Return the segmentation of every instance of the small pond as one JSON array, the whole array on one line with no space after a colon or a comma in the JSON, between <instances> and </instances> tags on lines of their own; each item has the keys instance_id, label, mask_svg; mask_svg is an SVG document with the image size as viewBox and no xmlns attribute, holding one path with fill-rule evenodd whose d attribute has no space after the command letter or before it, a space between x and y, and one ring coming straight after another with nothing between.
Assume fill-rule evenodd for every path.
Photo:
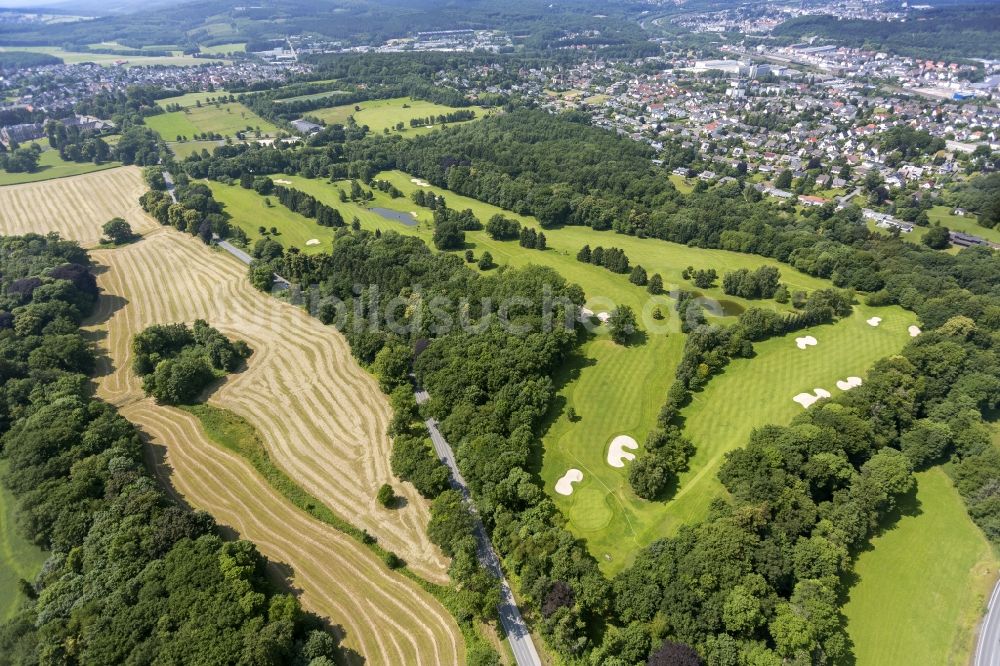
<instances>
[{"instance_id":1,"label":"small pond","mask_svg":"<svg viewBox=\"0 0 1000 666\"><path fill-rule=\"evenodd\" d=\"M386 219L392 220L401 223L406 226L416 226L417 221L412 215L408 213L380 207L372 207L369 210Z\"/></svg>"}]
</instances>

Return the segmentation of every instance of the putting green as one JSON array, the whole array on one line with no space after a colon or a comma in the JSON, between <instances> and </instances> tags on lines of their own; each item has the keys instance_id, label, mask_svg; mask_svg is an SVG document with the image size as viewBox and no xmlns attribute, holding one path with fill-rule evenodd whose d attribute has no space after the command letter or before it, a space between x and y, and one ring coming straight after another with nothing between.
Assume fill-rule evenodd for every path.
<instances>
[{"instance_id":1,"label":"putting green","mask_svg":"<svg viewBox=\"0 0 1000 666\"><path fill-rule=\"evenodd\" d=\"M610 506L608 493L594 488L587 488L574 492L571 497L571 506L568 513L570 518L582 533L603 531L608 526L615 514L614 509Z\"/></svg>"}]
</instances>

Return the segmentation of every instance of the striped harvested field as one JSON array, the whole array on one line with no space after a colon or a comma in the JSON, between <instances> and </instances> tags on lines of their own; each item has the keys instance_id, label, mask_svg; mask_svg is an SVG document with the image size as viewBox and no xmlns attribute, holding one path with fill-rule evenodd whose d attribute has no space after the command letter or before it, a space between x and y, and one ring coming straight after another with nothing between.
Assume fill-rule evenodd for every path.
<instances>
[{"instance_id":1,"label":"striped harvested field","mask_svg":"<svg viewBox=\"0 0 1000 666\"><path fill-rule=\"evenodd\" d=\"M61 179L0 187L0 230L9 235L32 232L39 233L58 232L62 237L79 241L84 248L97 246L102 235L101 226L113 217L122 217L129 222L136 233L142 234L157 228L158 224L144 214L137 200L146 189L139 167L122 167Z\"/></svg>"},{"instance_id":2,"label":"striped harvested field","mask_svg":"<svg viewBox=\"0 0 1000 666\"><path fill-rule=\"evenodd\" d=\"M129 368L131 337L150 324L205 319L224 333L247 341L255 351L246 370L219 387L208 402L241 415L259 431L273 462L305 489L351 523L374 534L382 546L399 554L415 572L438 583L447 581L446 559L426 536L429 507L411 486L394 481L388 463L390 443L385 433L391 411L376 382L355 363L342 336L296 308L251 289L242 264L186 235L147 221L153 230L131 246L92 251L102 292L100 304L88 325L104 353L97 372L98 395L114 404L149 437L151 465L164 484L193 507L210 512L220 524L253 541L300 593L304 607L328 618L344 630L343 643L371 664L410 663L433 665L465 663L465 643L456 622L437 600L403 575L389 570L372 552L348 536L295 508L241 457L211 442L193 414L156 404L142 394L140 383ZM380 484L391 481L406 500L404 507L390 511L377 506L374 496ZM115 170L125 176L122 189L138 196L143 190L139 170ZM0 233L46 232L43 215L28 229L0 219ZM90 213L90 223L99 227L106 212L119 216L132 201L120 201L121 209ZM83 212L79 223L65 234L79 239L91 229ZM80 202L66 201L68 209L84 210ZM77 188L83 198L94 193Z\"/></svg>"}]
</instances>

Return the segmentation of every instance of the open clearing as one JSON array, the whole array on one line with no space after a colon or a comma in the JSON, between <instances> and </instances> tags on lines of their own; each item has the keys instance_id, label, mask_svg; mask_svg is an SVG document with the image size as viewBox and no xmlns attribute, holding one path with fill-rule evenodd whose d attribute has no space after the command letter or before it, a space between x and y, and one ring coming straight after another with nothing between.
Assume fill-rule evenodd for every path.
<instances>
[{"instance_id":1,"label":"open clearing","mask_svg":"<svg viewBox=\"0 0 1000 666\"><path fill-rule=\"evenodd\" d=\"M94 247L100 242L102 224L116 216L125 218L137 233L144 233L160 227L142 212L137 199L146 190L139 167L123 167L70 178L0 188L0 228L4 234L43 233L55 231L65 238L77 240L85 247Z\"/></svg>"},{"instance_id":2,"label":"open clearing","mask_svg":"<svg viewBox=\"0 0 1000 666\"><path fill-rule=\"evenodd\" d=\"M434 598L398 573L390 572L371 552L346 535L304 514L279 495L241 458L211 443L192 414L158 405L143 397L137 378L130 372L130 342L135 333L152 324L204 318L227 334L246 340L255 350L246 371L226 382L212 397L210 403L235 412L254 425L268 444L270 458L309 492L351 523L376 535L382 546L399 554L415 572L437 582L447 582L444 557L425 535L428 507L411 486L395 481L388 468L389 442L384 433L390 410L375 381L354 362L342 337L300 310L249 288L243 266L227 255L211 250L193 238L149 222L158 228L139 242L117 249L93 251L94 261L104 268L98 279L104 293L91 327L108 356L102 359L98 395L120 406L124 415L145 430L151 439L157 472L190 504L209 511L222 523L255 542L272 561L289 565L306 607L343 624L346 645L365 655L369 663L463 663L465 645L455 621ZM378 506L373 495L383 482L392 482L407 506L390 512ZM39 211L33 220L22 220L17 230L0 224L3 233L23 233L23 225L42 233L48 228L45 211ZM105 217L85 218L74 229L91 238ZM133 187L143 188L139 170L115 170L130 175ZM68 201L79 210L81 201Z\"/></svg>"},{"instance_id":3,"label":"open clearing","mask_svg":"<svg viewBox=\"0 0 1000 666\"><path fill-rule=\"evenodd\" d=\"M0 170L0 186L36 182L90 173L112 168L121 165L116 162L108 162L101 164L95 164L91 162L71 162L63 160L60 156L59 152L48 147L48 141L42 141L43 150L38 162L38 169L34 172L28 172L16 173Z\"/></svg>"},{"instance_id":4,"label":"open clearing","mask_svg":"<svg viewBox=\"0 0 1000 666\"><path fill-rule=\"evenodd\" d=\"M48 556L45 552L22 537L16 528L14 517L14 497L0 484L0 623L14 615L22 600L18 586L18 579L33 581ZM0 475L6 471L7 465L6 460L0 460Z\"/></svg>"},{"instance_id":5,"label":"open clearing","mask_svg":"<svg viewBox=\"0 0 1000 666\"><path fill-rule=\"evenodd\" d=\"M225 136L232 136L239 132L255 133L259 129L262 136L273 136L279 130L268 121L261 118L240 103L224 103L222 104L205 104L201 107L192 106L181 111L161 114L145 118L145 124L166 140L175 140L178 135L192 139L197 135L205 133L218 134Z\"/></svg>"},{"instance_id":6,"label":"open clearing","mask_svg":"<svg viewBox=\"0 0 1000 666\"><path fill-rule=\"evenodd\" d=\"M411 119L449 113L460 109L453 107L405 97L388 99L364 101L356 103L311 111L305 115L316 117L329 124L346 124L348 117L353 115L357 125L367 125L372 132L380 133L387 129L396 133L395 125L400 122L404 123L402 134L412 136L432 131L442 126L437 124L429 127L411 128L409 124ZM480 119L493 111L479 106L462 107L476 112L476 119Z\"/></svg>"},{"instance_id":7,"label":"open clearing","mask_svg":"<svg viewBox=\"0 0 1000 666\"><path fill-rule=\"evenodd\" d=\"M967 664L974 644L976 629L1000 564L982 533L968 517L963 502L943 469L936 468L917 474L918 488L914 499L905 505L897 523L888 531L874 539L872 548L860 554L855 565L855 578L844 611L858 666L910 666L916 664Z\"/></svg>"}]
</instances>

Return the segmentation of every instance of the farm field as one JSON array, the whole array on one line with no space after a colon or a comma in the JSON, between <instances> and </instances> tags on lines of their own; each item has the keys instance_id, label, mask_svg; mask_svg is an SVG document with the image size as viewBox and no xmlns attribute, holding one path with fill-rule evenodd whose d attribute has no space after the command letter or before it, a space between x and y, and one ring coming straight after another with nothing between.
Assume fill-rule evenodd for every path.
<instances>
[{"instance_id":1,"label":"farm field","mask_svg":"<svg viewBox=\"0 0 1000 666\"><path fill-rule=\"evenodd\" d=\"M117 216L125 218L137 233L144 233L159 227L157 223L146 216L139 206L138 199L146 189L139 168L131 166L104 170L96 173L50 181L0 187L0 225L4 234L43 233L56 231L65 238L79 240L84 247L95 247L99 242L103 223Z\"/></svg>"},{"instance_id":2,"label":"farm field","mask_svg":"<svg viewBox=\"0 0 1000 666\"><path fill-rule=\"evenodd\" d=\"M28 51L48 54L60 58L67 64L89 62L104 66L112 66L123 60L126 67L152 65L179 66L195 66L221 62L221 59L196 58L189 56L180 55L168 56L130 56L115 54L79 52L67 51L60 47L44 46L32 46L30 47L0 47L0 51Z\"/></svg>"},{"instance_id":3,"label":"farm field","mask_svg":"<svg viewBox=\"0 0 1000 666\"><path fill-rule=\"evenodd\" d=\"M981 531L972 522L960 497L942 468L917 473L917 492L889 531L875 538L871 548L861 553L856 562L854 579L844 611L858 666L907 666L913 664L967 664L974 645L977 626L1000 564Z\"/></svg>"},{"instance_id":4,"label":"farm field","mask_svg":"<svg viewBox=\"0 0 1000 666\"><path fill-rule=\"evenodd\" d=\"M166 140L174 140L178 135L192 139L199 134L205 133L220 134L224 136L231 136L243 131L254 131L259 128L262 134L271 136L277 133L278 128L239 103L227 103L219 105L206 104L201 107L189 107L182 111L161 114L145 118L145 124Z\"/></svg>"},{"instance_id":5,"label":"farm field","mask_svg":"<svg viewBox=\"0 0 1000 666\"><path fill-rule=\"evenodd\" d=\"M368 478L375 476L379 484L393 480L387 468L387 450L381 450L385 424L377 386L345 354L347 344L302 312L251 289L238 262L170 229L162 228L135 244L114 250L94 251L96 261L108 269L98 278L105 295L94 328L108 331L102 345L109 352L99 371L98 395L122 408L123 415L149 433L156 473L191 504L210 511L221 522L255 543L272 560L292 566L294 586L303 588L305 606L345 625L346 643L374 663L397 663L413 655L426 664L459 662L462 637L450 615L428 594L400 575L389 571L372 553L348 536L300 512L256 473L244 459L210 442L196 417L180 410L160 406L142 395L139 381L128 367L132 336L151 324L205 318L227 334L248 341L255 351L246 371L228 381L209 399L209 404L233 411L252 423L267 442L271 459L341 516L376 535L383 546L401 555L416 572L444 583L443 558L423 535L427 507L412 489L395 484L409 504L393 513L375 506L374 489L365 487ZM349 439L337 452L333 439ZM328 484L336 485L336 498L331 498ZM309 378L302 377L302 367L310 368Z\"/></svg>"},{"instance_id":6,"label":"farm field","mask_svg":"<svg viewBox=\"0 0 1000 666\"><path fill-rule=\"evenodd\" d=\"M14 512L14 498L4 486L0 484L0 622L6 621L15 614L22 599L18 586L18 579L32 581L40 570L47 557L47 553L22 537L16 528ZM0 474L6 473L7 461L0 459Z\"/></svg>"},{"instance_id":7,"label":"farm field","mask_svg":"<svg viewBox=\"0 0 1000 666\"><path fill-rule=\"evenodd\" d=\"M152 223L158 229L134 245L93 252L95 261L107 268L98 278L104 294L100 311L90 324L107 355L100 364L98 395L122 407L123 415L144 428L152 439L158 470L188 502L212 512L221 522L256 542L264 554L291 567L306 607L346 624L347 644L365 655L371 663L401 663L414 657L427 664L462 662L463 642L455 622L433 598L397 573L389 572L371 552L347 536L299 512L275 492L240 458L208 442L194 415L157 405L142 396L138 381L128 368L131 336L152 323L205 318L225 333L246 340L256 351L246 371L223 385L209 402L242 416L262 434L274 462L336 513L377 536L382 546L399 554L417 574L436 582L447 582L444 557L425 535L428 507L411 486L395 481L388 468L389 443L384 433L390 410L375 381L354 363L344 339L294 306L283 304L248 287L243 266L224 253L213 251L195 239ZM376 504L374 493L383 482L393 482L397 492L406 499L405 507L389 512ZM36 230L45 231L44 211L32 223ZM87 220L95 229L105 220L103 215ZM131 174L135 186L142 187L137 169Z\"/></svg>"},{"instance_id":8,"label":"farm field","mask_svg":"<svg viewBox=\"0 0 1000 666\"><path fill-rule=\"evenodd\" d=\"M33 172L14 173L0 170L0 186L36 182L96 172L121 165L116 162L109 162L97 165L91 162L69 162L62 159L57 151L47 147L47 140L43 145L44 149L39 159L37 171Z\"/></svg>"},{"instance_id":9,"label":"farm field","mask_svg":"<svg viewBox=\"0 0 1000 666\"><path fill-rule=\"evenodd\" d=\"M414 136L432 131L439 125L411 129L408 122L412 119L452 112L458 108L405 97L380 100L373 100L311 111L307 115L319 118L328 124L346 124L348 117L353 115L357 125L367 125L373 133L380 133L386 129L396 132L394 128L397 123L404 122L405 128L401 133L408 136ZM467 108L475 111L477 120L492 111L482 107L472 106ZM354 110L356 106L361 107L359 111Z\"/></svg>"},{"instance_id":10,"label":"farm field","mask_svg":"<svg viewBox=\"0 0 1000 666\"><path fill-rule=\"evenodd\" d=\"M334 90L332 91L328 91L277 99L273 100L277 103L304 101L316 99L320 99L344 93L345 91ZM353 104L351 108L353 109Z\"/></svg>"}]
</instances>

